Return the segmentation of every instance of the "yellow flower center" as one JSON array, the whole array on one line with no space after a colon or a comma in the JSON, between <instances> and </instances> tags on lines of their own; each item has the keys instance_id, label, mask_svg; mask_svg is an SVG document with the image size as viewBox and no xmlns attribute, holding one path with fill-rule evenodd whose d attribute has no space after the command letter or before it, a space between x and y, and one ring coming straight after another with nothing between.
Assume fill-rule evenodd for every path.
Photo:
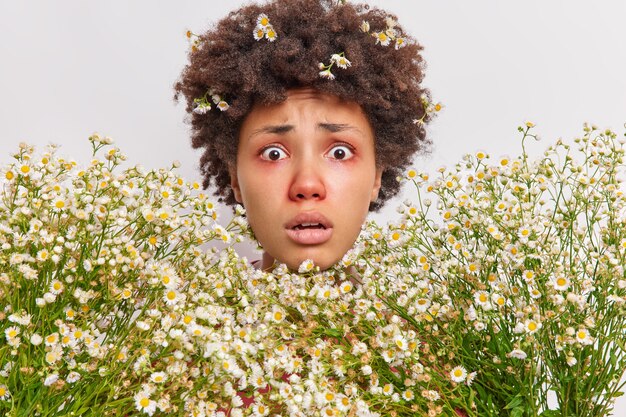
<instances>
[{"instance_id":1,"label":"yellow flower center","mask_svg":"<svg viewBox=\"0 0 626 417\"><path fill-rule=\"evenodd\" d=\"M141 407L145 408L149 406L150 402L148 398L145 397L141 399L139 403Z\"/></svg>"}]
</instances>

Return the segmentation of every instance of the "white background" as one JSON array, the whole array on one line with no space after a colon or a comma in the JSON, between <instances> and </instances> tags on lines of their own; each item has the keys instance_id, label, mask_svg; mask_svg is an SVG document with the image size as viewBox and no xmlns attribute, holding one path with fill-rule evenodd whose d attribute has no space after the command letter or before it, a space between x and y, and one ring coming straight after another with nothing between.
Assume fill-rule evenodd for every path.
<instances>
[{"instance_id":1,"label":"white background","mask_svg":"<svg viewBox=\"0 0 626 417\"><path fill-rule=\"evenodd\" d=\"M0 0L0 163L6 163L21 140L40 146L52 141L63 145L62 153L83 162L89 159L87 137L94 131L113 137L132 163L140 163L149 168L167 166L176 159L182 162L181 172L189 179L199 179L196 166L200 153L191 149L182 104L174 105L172 87L186 61L186 29L198 32L244 2L134 0L130 1L44 0L16 1ZM534 121L544 141L532 144L531 154L537 154L559 137L569 140L581 133L582 122L588 121L623 133L626 120L626 1L528 0L523 2L448 0L380 0L371 2L397 14L402 25L423 44L428 67L425 82L435 98L445 104L444 110L430 127L430 135L436 145L431 156L416 162L427 170L454 163L465 153L483 149L495 156L516 154L521 150L516 127L528 119ZM376 219L391 219L396 202L392 202ZM616 416L626 417L626 399L618 402Z\"/></svg>"}]
</instances>

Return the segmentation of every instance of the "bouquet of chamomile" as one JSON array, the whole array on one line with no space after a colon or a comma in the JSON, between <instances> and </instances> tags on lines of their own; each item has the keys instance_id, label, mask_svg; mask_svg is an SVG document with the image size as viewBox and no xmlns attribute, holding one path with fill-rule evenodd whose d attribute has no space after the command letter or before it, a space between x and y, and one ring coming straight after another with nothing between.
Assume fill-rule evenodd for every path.
<instances>
[{"instance_id":1,"label":"bouquet of chamomile","mask_svg":"<svg viewBox=\"0 0 626 417\"><path fill-rule=\"evenodd\" d=\"M0 412L10 416L120 416L145 415L216 416L388 416L438 415L497 416L606 416L620 392L626 361L626 199L619 187L625 173L622 144L614 133L587 126L574 148L559 142L533 162L523 149L521 157L492 160L484 151L468 156L451 170L442 169L433 178L411 169L399 180L414 184L414 200L403 203L398 221L385 225L367 223L354 246L335 267L322 272L307 260L294 272L281 265L269 273L256 269L234 251L232 244L252 238L241 206L227 224L219 225L215 203L194 184L186 181L172 168L148 171L138 166L122 169L125 156L106 138L92 135L93 159L85 165L61 157L53 146L38 155L31 146L20 144L12 163L0 168ZM524 140L534 136L529 124L520 128Z\"/></svg>"}]
</instances>

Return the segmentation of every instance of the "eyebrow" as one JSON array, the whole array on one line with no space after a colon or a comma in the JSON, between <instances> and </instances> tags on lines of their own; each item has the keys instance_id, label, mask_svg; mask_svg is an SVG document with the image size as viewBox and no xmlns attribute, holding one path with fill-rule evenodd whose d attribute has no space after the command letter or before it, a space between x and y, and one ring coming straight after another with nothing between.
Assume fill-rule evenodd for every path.
<instances>
[{"instance_id":1,"label":"eyebrow","mask_svg":"<svg viewBox=\"0 0 626 417\"><path fill-rule=\"evenodd\" d=\"M286 124L287 125L274 125L266 126L256 130L250 134L250 138L259 134L284 134L289 132L293 130L295 126ZM359 129L353 126L347 124L333 123L320 123L316 126L320 129L325 130L329 132L334 133L350 130L363 134Z\"/></svg>"}]
</instances>

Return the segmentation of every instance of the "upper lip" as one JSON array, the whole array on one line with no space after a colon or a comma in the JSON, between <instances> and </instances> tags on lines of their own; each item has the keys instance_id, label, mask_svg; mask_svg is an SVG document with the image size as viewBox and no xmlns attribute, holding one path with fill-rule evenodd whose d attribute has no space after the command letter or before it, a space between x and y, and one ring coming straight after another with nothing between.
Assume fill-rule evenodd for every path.
<instances>
[{"instance_id":1,"label":"upper lip","mask_svg":"<svg viewBox=\"0 0 626 417\"><path fill-rule=\"evenodd\" d=\"M332 228L332 224L325 216L318 212L304 212L300 213L286 223L285 228L292 229L299 225L310 224L318 224L322 225L325 229Z\"/></svg>"}]
</instances>

